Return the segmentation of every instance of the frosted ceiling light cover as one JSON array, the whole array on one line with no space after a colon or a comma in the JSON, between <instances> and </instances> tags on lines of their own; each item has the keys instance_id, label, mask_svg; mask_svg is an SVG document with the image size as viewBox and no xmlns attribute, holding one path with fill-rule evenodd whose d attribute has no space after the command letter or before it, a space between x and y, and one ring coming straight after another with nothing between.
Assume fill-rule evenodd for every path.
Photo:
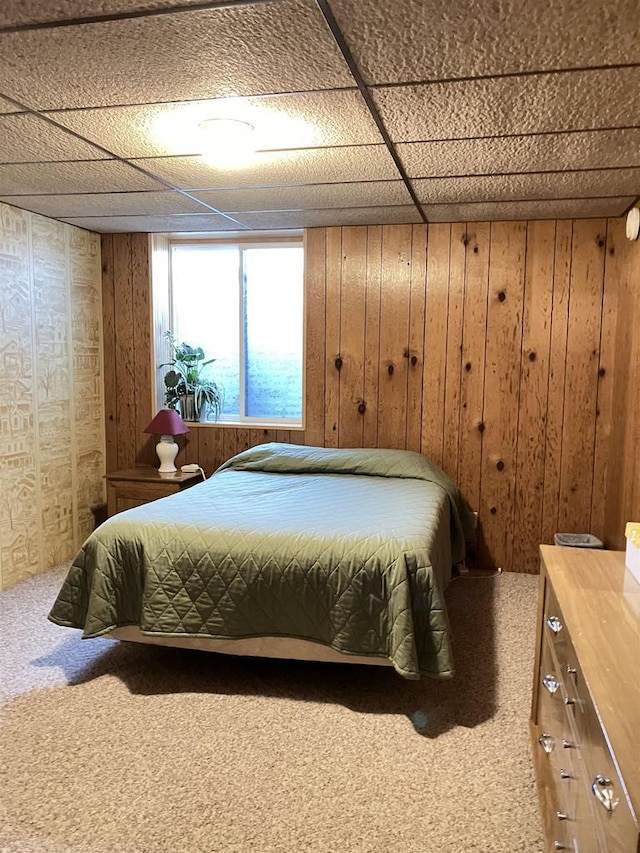
<instances>
[{"instance_id":1,"label":"frosted ceiling light cover","mask_svg":"<svg viewBox=\"0 0 640 853\"><path fill-rule=\"evenodd\" d=\"M193 156L201 155L213 165L230 166L240 166L261 161L260 152L294 148L304 148L320 141L323 135L321 129L299 117L280 110L265 107L241 98L224 99L172 105L164 110L151 121L148 132L168 155L189 153Z\"/></svg>"},{"instance_id":2,"label":"frosted ceiling light cover","mask_svg":"<svg viewBox=\"0 0 640 853\"><path fill-rule=\"evenodd\" d=\"M626 235L629 240L637 240L640 236L640 208L634 207L627 213L626 226Z\"/></svg>"},{"instance_id":3,"label":"frosted ceiling light cover","mask_svg":"<svg viewBox=\"0 0 640 853\"><path fill-rule=\"evenodd\" d=\"M253 125L247 122L235 119L223 118L213 118L201 122L199 126L202 143L202 156L204 160L215 166L226 167L240 167L249 163L255 151L255 144L254 139L255 129Z\"/></svg>"}]
</instances>

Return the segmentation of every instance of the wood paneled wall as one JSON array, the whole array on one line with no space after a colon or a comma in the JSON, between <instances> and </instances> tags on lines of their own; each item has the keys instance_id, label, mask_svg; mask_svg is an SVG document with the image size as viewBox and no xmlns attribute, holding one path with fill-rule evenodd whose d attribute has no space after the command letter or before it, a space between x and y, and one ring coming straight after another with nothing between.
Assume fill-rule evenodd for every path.
<instances>
[{"instance_id":1,"label":"wood paneled wall","mask_svg":"<svg viewBox=\"0 0 640 853\"><path fill-rule=\"evenodd\" d=\"M332 446L387 446L420 451L443 467L460 485L471 506L479 511L478 564L518 571L537 571L537 546L558 531L590 531L621 548L621 520L640 515L637 456L637 420L630 412L639 377L636 296L640 251L625 238L621 219L350 227L306 231L306 431L252 430L206 425L191 429L179 461L198 461L209 474L227 457L253 444L274 440ZM108 470L155 461L151 440L141 432L153 414L149 253L146 235L116 235L103 237Z\"/></svg>"},{"instance_id":2,"label":"wood paneled wall","mask_svg":"<svg viewBox=\"0 0 640 853\"><path fill-rule=\"evenodd\" d=\"M152 437L142 432L154 415L154 387L152 325L152 295L150 277L150 256L148 234L117 234L102 236L103 305L106 465L107 473L132 467L138 464L153 464L155 460Z\"/></svg>"},{"instance_id":3,"label":"wood paneled wall","mask_svg":"<svg viewBox=\"0 0 640 853\"><path fill-rule=\"evenodd\" d=\"M604 513L605 540L611 548L625 548L624 529L627 521L640 521L640 241L631 243L622 237L622 226L618 223L609 251L614 248L615 261L611 257L607 269L610 285L606 290L605 306L607 345L615 363L614 381L611 396L603 402L613 411L609 442L602 441L599 451L601 455L607 454L607 469L605 475L597 484L597 488L606 494Z\"/></svg>"},{"instance_id":4,"label":"wood paneled wall","mask_svg":"<svg viewBox=\"0 0 640 853\"><path fill-rule=\"evenodd\" d=\"M151 251L147 234L111 234L102 236L103 311L105 378L106 470L111 472L141 465L157 465L154 438L143 432L156 411L155 392L156 368L153 341L153 312L150 267ZM185 436L176 438L182 447L176 463L199 462L209 475L227 458L253 445L270 441L303 442L303 434L299 431L253 430L213 425L197 425Z\"/></svg>"}]
</instances>

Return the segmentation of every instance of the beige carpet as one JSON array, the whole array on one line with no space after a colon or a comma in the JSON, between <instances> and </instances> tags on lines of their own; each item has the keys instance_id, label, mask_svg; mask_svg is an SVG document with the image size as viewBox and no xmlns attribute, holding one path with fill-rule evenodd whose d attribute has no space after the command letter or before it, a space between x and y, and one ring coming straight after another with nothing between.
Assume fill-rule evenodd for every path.
<instances>
[{"instance_id":1,"label":"beige carpet","mask_svg":"<svg viewBox=\"0 0 640 853\"><path fill-rule=\"evenodd\" d=\"M248 660L98 640L81 641L78 632L48 624L45 616L63 577L56 569L0 595L0 664L3 703L0 743L0 852L7 853L298 853L303 850L318 853L474 853L541 853L543 845L527 732L535 621L536 577L513 575L455 580L448 592L458 674L452 682L406 682L391 670L341 665Z\"/></svg>"}]
</instances>

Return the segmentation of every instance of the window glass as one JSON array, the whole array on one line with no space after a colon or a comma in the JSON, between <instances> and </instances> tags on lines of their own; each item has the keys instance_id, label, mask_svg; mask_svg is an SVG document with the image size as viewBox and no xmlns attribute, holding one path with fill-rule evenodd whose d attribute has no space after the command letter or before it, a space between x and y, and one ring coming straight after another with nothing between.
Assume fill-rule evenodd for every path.
<instances>
[{"instance_id":1,"label":"window glass","mask_svg":"<svg viewBox=\"0 0 640 853\"><path fill-rule=\"evenodd\" d=\"M177 341L203 348L207 359L216 359L202 374L214 380L222 390L224 399L220 422L302 424L303 324L303 250L301 246L249 246L175 243L171 247L171 325Z\"/></svg>"},{"instance_id":2,"label":"window glass","mask_svg":"<svg viewBox=\"0 0 640 853\"><path fill-rule=\"evenodd\" d=\"M302 420L302 305L303 249L279 248L246 249L244 256L244 287L245 389L246 415L251 418L266 419L272 417Z\"/></svg>"},{"instance_id":3,"label":"window glass","mask_svg":"<svg viewBox=\"0 0 640 853\"><path fill-rule=\"evenodd\" d=\"M203 375L214 380L224 391L223 414L228 417L239 415L240 331L238 285L240 257L238 248L221 248L210 246L178 246L173 246L172 261L172 284L174 331L177 339L203 348L207 359L214 358L215 362L204 369Z\"/></svg>"}]
</instances>

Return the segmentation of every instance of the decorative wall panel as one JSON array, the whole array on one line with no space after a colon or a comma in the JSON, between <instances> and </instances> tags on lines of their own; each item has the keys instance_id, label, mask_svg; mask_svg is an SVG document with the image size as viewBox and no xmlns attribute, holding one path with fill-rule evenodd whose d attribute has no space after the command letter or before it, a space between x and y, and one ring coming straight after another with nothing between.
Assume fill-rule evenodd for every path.
<instances>
[{"instance_id":1,"label":"decorative wall panel","mask_svg":"<svg viewBox=\"0 0 640 853\"><path fill-rule=\"evenodd\" d=\"M71 557L93 527L91 505L104 500L104 421L102 355L102 316L99 236L4 204L0 204L0 588L6 588L37 572Z\"/></svg>"}]
</instances>

